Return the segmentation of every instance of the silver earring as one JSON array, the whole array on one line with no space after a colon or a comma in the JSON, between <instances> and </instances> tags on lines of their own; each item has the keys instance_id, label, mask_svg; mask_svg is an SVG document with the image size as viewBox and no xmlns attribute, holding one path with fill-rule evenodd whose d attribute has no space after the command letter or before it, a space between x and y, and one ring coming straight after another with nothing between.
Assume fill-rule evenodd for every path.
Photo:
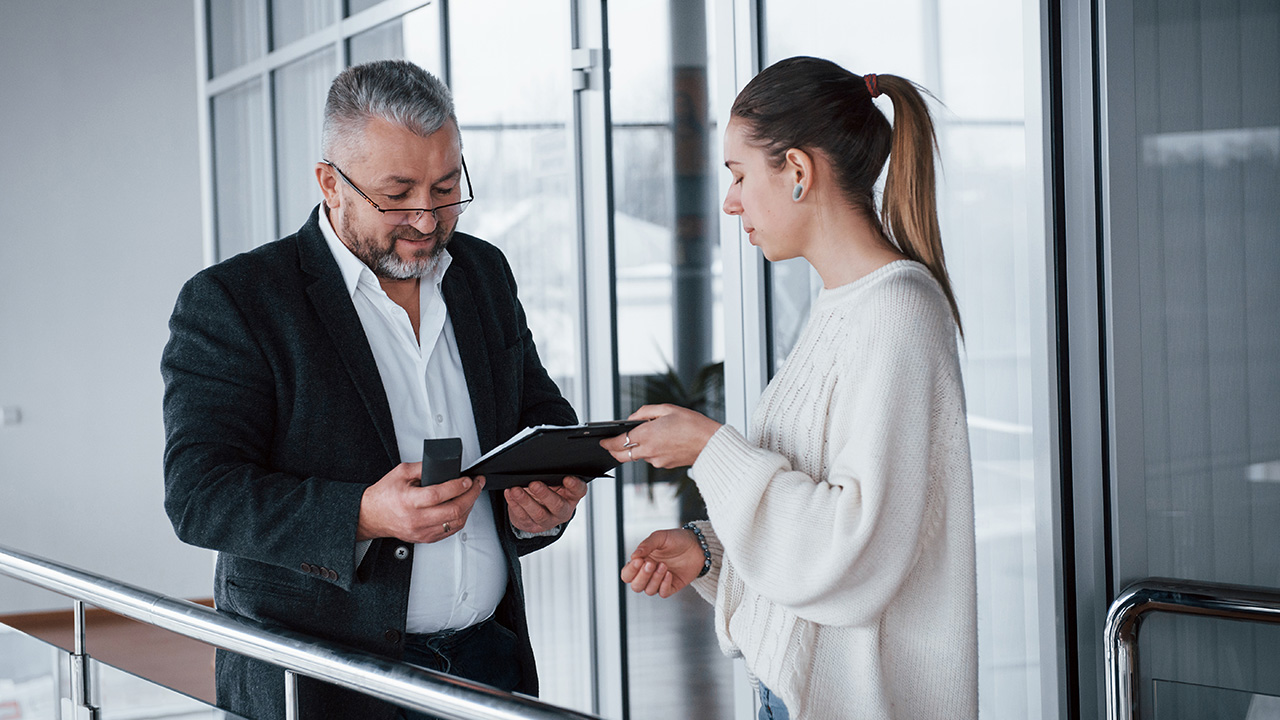
<instances>
[{"instance_id":1,"label":"silver earring","mask_svg":"<svg viewBox=\"0 0 1280 720\"><path fill-rule=\"evenodd\" d=\"M792 198L794 202L799 202L803 193L804 189L804 185L797 183L793 189Z\"/></svg>"}]
</instances>

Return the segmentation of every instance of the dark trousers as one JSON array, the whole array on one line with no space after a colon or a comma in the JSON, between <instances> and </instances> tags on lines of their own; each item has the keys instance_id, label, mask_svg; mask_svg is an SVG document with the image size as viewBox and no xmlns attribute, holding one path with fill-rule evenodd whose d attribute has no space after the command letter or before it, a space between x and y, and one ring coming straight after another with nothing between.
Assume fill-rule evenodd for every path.
<instances>
[{"instance_id":1,"label":"dark trousers","mask_svg":"<svg viewBox=\"0 0 1280 720\"><path fill-rule=\"evenodd\" d=\"M517 687L522 677L518 659L518 642L515 634L492 619L459 630L428 634L407 634L403 661L411 664L485 684L509 692ZM433 716L402 708L400 717L406 720L439 720Z\"/></svg>"}]
</instances>

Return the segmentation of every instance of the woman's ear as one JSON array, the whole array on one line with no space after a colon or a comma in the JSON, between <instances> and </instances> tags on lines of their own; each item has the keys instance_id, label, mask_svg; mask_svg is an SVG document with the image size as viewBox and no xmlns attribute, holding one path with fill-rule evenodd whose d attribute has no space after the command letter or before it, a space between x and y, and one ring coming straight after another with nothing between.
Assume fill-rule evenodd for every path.
<instances>
[{"instance_id":1,"label":"woman's ear","mask_svg":"<svg viewBox=\"0 0 1280 720\"><path fill-rule=\"evenodd\" d=\"M812 190L812 183L815 177L813 159L809 153L797 148L792 148L787 150L784 156L784 166L783 171L791 182L793 187L792 198L795 202L800 202Z\"/></svg>"}]
</instances>

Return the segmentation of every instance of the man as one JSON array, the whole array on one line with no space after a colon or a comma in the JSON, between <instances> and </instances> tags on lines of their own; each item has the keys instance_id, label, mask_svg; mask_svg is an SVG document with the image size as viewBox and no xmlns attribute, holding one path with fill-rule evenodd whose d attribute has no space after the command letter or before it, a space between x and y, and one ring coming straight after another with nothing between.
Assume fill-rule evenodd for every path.
<instances>
[{"instance_id":1,"label":"man","mask_svg":"<svg viewBox=\"0 0 1280 720\"><path fill-rule=\"evenodd\" d=\"M221 610L533 696L538 684L528 637L518 556L553 542L585 493L585 482L570 477L557 489L538 484L489 496L480 477L419 486L423 438L461 437L464 466L526 426L575 423L575 415L541 365L506 260L495 247L454 229L472 195L450 93L438 79L408 62L386 61L349 68L335 79L325 107L323 161L315 166L324 201L296 234L210 267L186 283L175 305L161 367L164 381L166 509L181 540L219 551L214 599ZM216 668L219 705L251 718L283 717L283 670L220 650ZM303 717L418 717L350 691L300 677L299 692Z\"/></svg>"}]
</instances>

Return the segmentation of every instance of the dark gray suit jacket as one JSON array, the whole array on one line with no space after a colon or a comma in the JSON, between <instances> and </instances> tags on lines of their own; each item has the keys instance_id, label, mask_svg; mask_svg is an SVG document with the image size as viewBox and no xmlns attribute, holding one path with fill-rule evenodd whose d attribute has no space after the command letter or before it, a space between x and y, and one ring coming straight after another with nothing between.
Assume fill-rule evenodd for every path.
<instances>
[{"instance_id":1,"label":"dark gray suit jacket","mask_svg":"<svg viewBox=\"0 0 1280 720\"><path fill-rule=\"evenodd\" d=\"M166 509L180 539L219 552L214 586L218 609L398 659L402 655L413 545L390 539L375 540L358 569L354 564L355 535L362 492L398 464L400 457L387 398L368 342L337 265L318 226L318 209L296 234L225 261L196 274L182 289L170 321L171 337L163 353ZM482 450L486 451L528 425L575 423L576 416L540 363L508 263L495 246L458 232L448 246L453 259L441 286L456 335ZM251 718L283 717L283 670L220 650L217 663L218 705ZM492 502L511 580L495 617L521 640L522 693L537 694L537 679L526 624L519 556L546 545L550 538L518 539L513 532L500 494ZM390 718L394 707L336 687L299 678L303 717Z\"/></svg>"}]
</instances>

